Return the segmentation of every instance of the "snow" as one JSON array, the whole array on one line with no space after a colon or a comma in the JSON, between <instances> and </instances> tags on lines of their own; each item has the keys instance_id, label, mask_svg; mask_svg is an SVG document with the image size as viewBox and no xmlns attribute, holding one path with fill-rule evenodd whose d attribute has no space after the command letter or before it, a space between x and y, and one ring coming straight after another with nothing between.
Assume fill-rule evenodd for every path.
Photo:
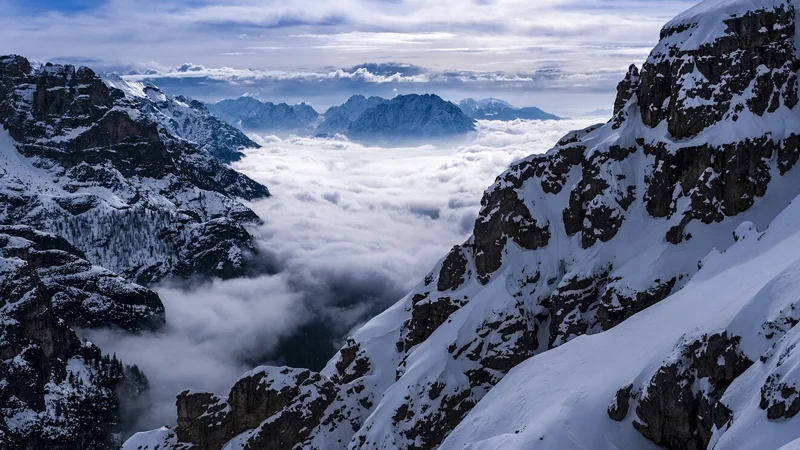
<instances>
[{"instance_id":1,"label":"snow","mask_svg":"<svg viewBox=\"0 0 800 450\"><path fill-rule=\"evenodd\" d=\"M787 5L787 0L705 0L677 16L663 28L668 29L673 29L685 26L692 27L687 31L678 34L682 49L687 50L694 49L705 43L711 42L723 36L727 28L724 21L732 17L741 16L752 10L772 9ZM794 3L798 0L790 0Z\"/></svg>"},{"instance_id":2,"label":"snow","mask_svg":"<svg viewBox=\"0 0 800 450\"><path fill-rule=\"evenodd\" d=\"M163 427L149 431L136 433L123 444L120 450L165 450L174 447L177 443L177 436L173 430L167 427Z\"/></svg>"},{"instance_id":3,"label":"snow","mask_svg":"<svg viewBox=\"0 0 800 450\"><path fill-rule=\"evenodd\" d=\"M619 424L610 421L605 410L616 390L635 380L650 376L674 351L678 344L691 341L704 333L726 330L741 336L748 356L756 361L760 355L754 348L762 341L754 330L747 330L742 324L759 324L770 318L770 312L784 307L800 298L800 234L796 227L800 217L800 199L796 201L773 222L761 240L743 240L722 253L714 253L705 261L705 265L681 291L604 333L577 338L557 348L536 356L511 371L478 405L445 441L441 448L478 450L530 448L547 449L583 448L605 449L630 448L657 448L630 425L630 418ZM716 450L740 448L774 448L800 436L800 430L795 426L774 425L782 432L763 429L754 434L750 420L739 418L717 444ZM752 386L742 390L733 385L728 392L741 392L750 397L759 397L759 388ZM745 375L758 371L761 365L755 364ZM754 413L763 416L756 403Z\"/></svg>"}]
</instances>

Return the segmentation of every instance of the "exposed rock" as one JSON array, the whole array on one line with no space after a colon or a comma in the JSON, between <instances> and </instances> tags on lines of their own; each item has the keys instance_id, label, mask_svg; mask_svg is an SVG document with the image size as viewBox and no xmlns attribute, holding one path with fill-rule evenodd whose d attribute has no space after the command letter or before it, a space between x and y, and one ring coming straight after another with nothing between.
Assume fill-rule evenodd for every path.
<instances>
[{"instance_id":1,"label":"exposed rock","mask_svg":"<svg viewBox=\"0 0 800 450\"><path fill-rule=\"evenodd\" d=\"M184 391L177 397L178 421L176 433L180 442L192 444L199 450L218 450L234 437L246 431L239 444L245 447L271 450L292 449L298 442L302 442L320 421L325 410L335 397L334 383L319 374L306 370L272 367L260 367L244 375L233 387L227 399L205 392Z\"/></svg>"},{"instance_id":2,"label":"exposed rock","mask_svg":"<svg viewBox=\"0 0 800 450\"><path fill-rule=\"evenodd\" d=\"M623 421L627 416L630 406L630 402L633 386L632 384L628 384L616 392L615 396L607 410L608 416L613 420L619 422Z\"/></svg>"},{"instance_id":3,"label":"exposed rock","mask_svg":"<svg viewBox=\"0 0 800 450\"><path fill-rule=\"evenodd\" d=\"M634 94L639 84L639 79L640 75L638 69L635 65L631 65L625 77L618 85L617 90L617 94L614 105L613 115L617 115L624 107Z\"/></svg>"},{"instance_id":4,"label":"exposed rock","mask_svg":"<svg viewBox=\"0 0 800 450\"><path fill-rule=\"evenodd\" d=\"M12 449L37 449L112 448L119 445L112 433L119 422L120 403L117 389L128 390L122 400L134 402L142 390L122 388L137 385L146 390L146 379L137 368L125 368L119 360L105 355L93 344L81 341L58 315L51 300L50 288L79 300L84 296L97 301L115 301L107 287L97 287L110 280L129 292L135 292L139 287L128 285L100 267L84 272L88 263L72 254L75 250L62 239L21 227L4 227L0 233L0 447ZM84 277L86 282L68 292L58 285L71 277ZM136 298L121 296L116 301L136 306ZM134 315L130 322L121 322L120 326L137 327ZM141 288L145 308L158 305L147 305L147 291ZM113 322L121 317L113 316L107 319Z\"/></svg>"},{"instance_id":5,"label":"exposed rock","mask_svg":"<svg viewBox=\"0 0 800 450\"><path fill-rule=\"evenodd\" d=\"M474 238L475 260L478 278L484 285L489 279L490 275L502 266L502 252L509 237L522 248L533 250L546 246L550 238L549 223L540 226L538 222L533 218L530 211L514 189L510 188L495 189L481 200L482 209L475 224Z\"/></svg>"},{"instance_id":6,"label":"exposed rock","mask_svg":"<svg viewBox=\"0 0 800 450\"><path fill-rule=\"evenodd\" d=\"M85 67L49 65L34 69L25 58L17 56L0 57L0 122L6 130L0 136L0 223L30 225L62 236L82 251L88 260L142 283L151 283L169 276L186 277L196 275L222 277L241 276L249 271L248 261L258 253L244 225L258 222L257 216L234 198L253 200L270 195L266 188L233 170L188 141L176 137L156 120L157 112L144 113L143 97L111 87Z\"/></svg>"},{"instance_id":7,"label":"exposed rock","mask_svg":"<svg viewBox=\"0 0 800 450\"><path fill-rule=\"evenodd\" d=\"M637 292L632 295L625 295L617 291L612 287L608 288L602 295L602 302L597 311L597 316L603 329L606 330L612 328L631 316L653 305L667 297L672 291L677 281L677 276L666 281L656 280L654 286L644 291Z\"/></svg>"},{"instance_id":8,"label":"exposed rock","mask_svg":"<svg viewBox=\"0 0 800 450\"><path fill-rule=\"evenodd\" d=\"M404 350L407 351L414 346L427 339L451 314L459 309L465 302L457 298L443 297L432 299L427 295L422 295L418 294L413 298L412 305L411 317L405 328L405 337Z\"/></svg>"},{"instance_id":9,"label":"exposed rock","mask_svg":"<svg viewBox=\"0 0 800 450\"><path fill-rule=\"evenodd\" d=\"M714 334L695 341L680 349L676 361L667 363L659 369L647 384L636 409L638 420L633 421L634 427L644 436L655 443L669 449L699 450L707 448L714 429L723 429L732 418L732 413L719 399L733 380L744 372L752 363L739 349L739 337L722 334ZM694 380L708 379L708 388L695 388Z\"/></svg>"},{"instance_id":10,"label":"exposed rock","mask_svg":"<svg viewBox=\"0 0 800 450\"><path fill-rule=\"evenodd\" d=\"M454 291L460 287L465 281L467 274L467 260L461 246L455 246L447 256L442 264L438 279L437 286L438 290L442 292L447 291Z\"/></svg>"},{"instance_id":11,"label":"exposed rock","mask_svg":"<svg viewBox=\"0 0 800 450\"><path fill-rule=\"evenodd\" d=\"M560 345L580 335L586 334L596 328L598 324L597 317L597 310L601 293L600 289L606 282L607 276L604 272L596 277L584 278L575 277L562 280L557 289L543 304L550 312L550 346Z\"/></svg>"},{"instance_id":12,"label":"exposed rock","mask_svg":"<svg viewBox=\"0 0 800 450\"><path fill-rule=\"evenodd\" d=\"M50 297L57 316L65 320L69 325L83 328L106 327L116 327L131 331L159 328L164 322L164 307L156 292L128 282L108 270L93 265L87 261L82 253L62 238L39 232L27 226L0 226L0 255L6 258L21 258L35 269Z\"/></svg>"},{"instance_id":13,"label":"exposed rock","mask_svg":"<svg viewBox=\"0 0 800 450\"><path fill-rule=\"evenodd\" d=\"M761 399L759 405L761 408L767 411L767 417L771 420L788 419L794 417L800 410L800 393L794 384L790 385L786 383L780 382L776 376L771 375L767 378L767 382L761 389Z\"/></svg>"}]
</instances>

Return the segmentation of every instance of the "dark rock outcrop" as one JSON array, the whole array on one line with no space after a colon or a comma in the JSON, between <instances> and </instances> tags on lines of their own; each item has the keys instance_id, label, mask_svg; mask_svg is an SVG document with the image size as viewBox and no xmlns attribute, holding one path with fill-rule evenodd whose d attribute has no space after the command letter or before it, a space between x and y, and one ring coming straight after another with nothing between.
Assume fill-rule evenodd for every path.
<instances>
[{"instance_id":1,"label":"dark rock outcrop","mask_svg":"<svg viewBox=\"0 0 800 450\"><path fill-rule=\"evenodd\" d=\"M185 391L177 397L178 421L176 433L181 443L192 444L199 450L219 450L229 440L243 432L251 430L240 444L246 447L273 450L290 450L307 437L312 428L319 423L325 410L335 397L334 383L319 374L306 370L272 367L263 367L246 374L235 384L227 398L222 398L210 393Z\"/></svg>"},{"instance_id":2,"label":"dark rock outcrop","mask_svg":"<svg viewBox=\"0 0 800 450\"><path fill-rule=\"evenodd\" d=\"M141 307L144 315L126 320L115 314L110 314L107 320L129 328L149 325L161 306L157 296L150 298L151 292L124 282L103 269L87 267L88 263L76 256L77 251L62 239L22 227L3 227L0 233L0 447L11 449L46 449L65 450L80 448L104 449L119 447L114 434L120 421L120 401L135 402L146 386L146 379L136 367L126 367L114 357L103 355L99 348L88 342L82 342L58 314L64 310L72 311L103 301L117 302L107 309L117 313L121 305ZM65 302L59 309L53 302L60 294ZM114 286L124 290L123 295L115 297ZM126 391L123 399L118 396L119 390ZM124 296L138 291L144 295ZM152 307L149 317L143 312ZM139 384L140 389L127 389ZM87 320L97 319L88 315Z\"/></svg>"},{"instance_id":3,"label":"dark rock outcrop","mask_svg":"<svg viewBox=\"0 0 800 450\"><path fill-rule=\"evenodd\" d=\"M707 448L714 429L723 429L732 418L732 412L720 400L727 387L753 363L739 349L739 337L724 334L717 334L703 337L683 347L675 362L670 362L659 368L647 384L636 409L637 419L632 424L644 436L655 443L669 449L680 450L699 450ZM694 381L706 378L708 389L694 388Z\"/></svg>"}]
</instances>

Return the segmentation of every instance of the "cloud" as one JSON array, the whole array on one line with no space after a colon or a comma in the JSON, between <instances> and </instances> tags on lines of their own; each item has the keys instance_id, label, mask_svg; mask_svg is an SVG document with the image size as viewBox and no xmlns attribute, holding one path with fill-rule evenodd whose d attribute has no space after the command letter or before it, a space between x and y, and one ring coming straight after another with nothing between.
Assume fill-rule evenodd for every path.
<instances>
[{"instance_id":1,"label":"cloud","mask_svg":"<svg viewBox=\"0 0 800 450\"><path fill-rule=\"evenodd\" d=\"M221 89L219 85L239 82L259 84L267 92L284 93L292 88L293 79L286 74L329 73L321 68L348 68L366 61L379 64L393 62L425 67L435 74L466 72L495 74L497 69L509 74L538 74L554 67L559 73L558 83L529 82L524 75L514 90L514 81L493 75L482 77L483 86L448 84L439 87L425 77L419 79L435 88L492 90L493 84L517 97L532 91L560 90L566 102L578 103L587 89L612 93L619 75L630 63L641 62L657 40L660 27L675 14L691 5L694 1L603 0L483 1L441 0L434 2L419 0L394 1L342 0L335 2L316 0L278 2L274 1L236 0L222 3L202 0L143 0L133 3L126 0L95 2L95 7L65 12L63 8L37 8L35 13L18 8L19 0L0 0L0 53L17 53L43 60L100 60L94 67L124 71L157 67L177 67L188 61L208 69L203 77L192 71L193 81ZM366 74L347 69L337 76L357 83L370 76L387 77L395 75L368 68ZM236 73L251 69L255 75L233 73L234 77L222 77L225 67ZM289 84L288 88L269 86L269 81ZM281 72L280 77L263 76L270 71ZM614 77L597 76L613 70ZM414 75L403 71L401 76L413 79Z\"/></svg>"},{"instance_id":2,"label":"cloud","mask_svg":"<svg viewBox=\"0 0 800 450\"><path fill-rule=\"evenodd\" d=\"M272 136L251 136L264 146L249 153L235 168L268 185L274 197L249 204L264 219L264 225L253 230L265 252L272 256L281 270L280 274L196 285L157 287L167 311L167 328L161 333L134 336L105 331L83 332L107 352L115 352L124 362L138 364L149 377L153 403L132 428L139 431L175 421L175 395L185 388L209 390L224 395L243 372L261 363L321 367L351 330L401 298L453 246L467 239L479 209L482 193L510 163L529 154L544 152L569 130L588 126L591 120L545 122L479 122L477 136L467 144L400 148L367 147L341 139L294 138L282 139Z\"/></svg>"}]
</instances>

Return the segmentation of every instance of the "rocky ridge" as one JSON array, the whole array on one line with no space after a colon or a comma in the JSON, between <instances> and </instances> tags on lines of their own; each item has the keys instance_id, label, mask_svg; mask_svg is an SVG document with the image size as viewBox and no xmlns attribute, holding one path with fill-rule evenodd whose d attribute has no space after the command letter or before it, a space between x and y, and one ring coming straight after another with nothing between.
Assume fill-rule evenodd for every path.
<instances>
[{"instance_id":1,"label":"rocky ridge","mask_svg":"<svg viewBox=\"0 0 800 450\"><path fill-rule=\"evenodd\" d=\"M168 130L173 135L191 142L199 148L225 162L240 160L242 156L241 150L260 147L237 128L219 119L209 111L204 103L182 96L173 97L164 93L156 86L150 83L130 82L112 74L106 74L101 78L110 87L122 90L129 97L138 101L141 113Z\"/></svg>"},{"instance_id":2,"label":"rocky ridge","mask_svg":"<svg viewBox=\"0 0 800 450\"><path fill-rule=\"evenodd\" d=\"M486 191L472 238L452 250L405 298L358 330L318 376L335 387L335 396L319 398L327 407L315 426L283 424L297 439L271 448L531 448L586 448L603 441L607 448L735 448L744 441L782 445L799 438L798 433L752 433L752 426L769 431L769 421L791 420L799 410L794 344L798 333L796 307L797 221L800 178L795 167L800 153L800 110L798 100L797 4L788 0L706 1L664 26L659 43L641 68L632 67L619 86L614 118L607 123L570 133L545 155L533 155L514 164ZM133 437L128 446L169 433L163 429ZM179 414L191 418L213 405L210 396L204 408L179 408ZM252 448L248 435L229 441L231 448ZM171 445L198 444L190 437L173 441ZM259 419L271 424L275 413ZM273 374L282 368L261 368Z\"/></svg>"},{"instance_id":3,"label":"rocky ridge","mask_svg":"<svg viewBox=\"0 0 800 450\"><path fill-rule=\"evenodd\" d=\"M257 216L235 199L253 200L270 195L266 188L233 170L189 141L175 136L149 108L165 104L149 101L105 83L91 69L49 64L35 69L25 58L17 56L0 57L0 121L4 129L0 134L0 223L28 225L63 236L84 253L90 261L141 283L151 283L167 277L212 276L227 278L248 272L247 261L257 251L244 225L258 222Z\"/></svg>"},{"instance_id":4,"label":"rocky ridge","mask_svg":"<svg viewBox=\"0 0 800 450\"><path fill-rule=\"evenodd\" d=\"M321 120L321 116L309 105L304 103L293 105L282 103L263 102L253 97L243 96L236 99L228 99L206 105L208 109L225 121L248 132L293 133L302 135L311 133Z\"/></svg>"},{"instance_id":5,"label":"rocky ridge","mask_svg":"<svg viewBox=\"0 0 800 450\"><path fill-rule=\"evenodd\" d=\"M305 104L293 105L268 103L246 96L233 100L224 100L207 106L222 119L247 131L328 137L340 134L353 140L372 145L420 144L434 140L463 136L475 130L474 121L468 117L455 105L431 94L419 95L398 95L390 100L374 96L367 98L356 94L342 105L329 108L323 115L319 115L311 106Z\"/></svg>"},{"instance_id":6,"label":"rocky ridge","mask_svg":"<svg viewBox=\"0 0 800 450\"><path fill-rule=\"evenodd\" d=\"M101 350L89 342L81 341L70 327L116 326L130 330L157 327L164 320L162 303L154 292L127 282L109 271L92 265L82 258L81 253L62 238L21 226L0 226L0 382L0 448L27 449L117 448L123 409L147 390L147 378L134 366L125 366L114 357L102 354Z\"/></svg>"}]
</instances>

